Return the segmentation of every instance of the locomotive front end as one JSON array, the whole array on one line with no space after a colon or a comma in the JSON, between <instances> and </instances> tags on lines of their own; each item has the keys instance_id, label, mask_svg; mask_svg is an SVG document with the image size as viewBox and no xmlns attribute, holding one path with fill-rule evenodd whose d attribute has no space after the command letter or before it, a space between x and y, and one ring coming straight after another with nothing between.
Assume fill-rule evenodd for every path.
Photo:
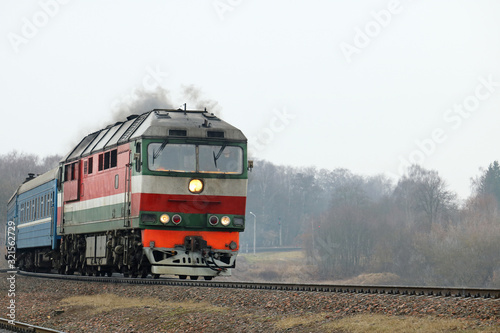
<instances>
[{"instance_id":1,"label":"locomotive front end","mask_svg":"<svg viewBox=\"0 0 500 333\"><path fill-rule=\"evenodd\" d=\"M239 233L244 231L248 165L246 139L239 130L207 112L197 111L157 111L155 121L150 125L150 129L136 145L135 167L132 179L132 208L137 214L141 231L143 251L151 265L151 272L155 278L161 275L178 275L181 279L189 276L193 279L203 276L206 280L216 276L230 275L239 249Z\"/></svg>"}]
</instances>

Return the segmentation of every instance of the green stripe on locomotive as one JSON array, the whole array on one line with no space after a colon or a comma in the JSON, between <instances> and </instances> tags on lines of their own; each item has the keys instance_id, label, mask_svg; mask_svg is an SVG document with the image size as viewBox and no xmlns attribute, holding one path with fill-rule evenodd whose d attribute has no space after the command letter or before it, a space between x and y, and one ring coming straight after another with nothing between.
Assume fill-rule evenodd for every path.
<instances>
[{"instance_id":1,"label":"green stripe on locomotive","mask_svg":"<svg viewBox=\"0 0 500 333\"><path fill-rule=\"evenodd\" d=\"M129 220L133 226L138 226L138 219L130 217L126 220L123 214L125 204L121 203L116 204L80 210L68 211L64 214L65 218L65 223L64 225L65 233L88 233L127 228L126 225Z\"/></svg>"},{"instance_id":2,"label":"green stripe on locomotive","mask_svg":"<svg viewBox=\"0 0 500 333\"><path fill-rule=\"evenodd\" d=\"M224 214L194 214L171 212L141 212L140 217L140 222L139 226L143 228L159 230L191 230L195 229L198 231L221 231L225 230L230 231L243 231L244 227L244 216L240 215ZM223 216L228 216L232 222L227 226L223 226L220 222ZM180 223L176 225L172 222L172 217L176 214L180 215L182 219ZM216 226L210 225L209 220L210 216L216 216L219 220ZM169 222L164 224L160 220L160 216L164 214L168 214L170 218Z\"/></svg>"}]
</instances>

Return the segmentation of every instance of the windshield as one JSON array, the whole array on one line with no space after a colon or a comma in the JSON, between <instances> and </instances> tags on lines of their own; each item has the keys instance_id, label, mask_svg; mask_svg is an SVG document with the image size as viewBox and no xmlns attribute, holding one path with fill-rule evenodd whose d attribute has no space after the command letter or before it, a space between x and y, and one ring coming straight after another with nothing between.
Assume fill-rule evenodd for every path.
<instances>
[{"instance_id":1,"label":"windshield","mask_svg":"<svg viewBox=\"0 0 500 333\"><path fill-rule=\"evenodd\" d=\"M188 172L211 173L234 174L241 174L243 171L243 152L242 148L234 146L216 145L173 144L169 144L165 143L151 143L148 147L148 165L150 170L155 171Z\"/></svg>"}]
</instances>

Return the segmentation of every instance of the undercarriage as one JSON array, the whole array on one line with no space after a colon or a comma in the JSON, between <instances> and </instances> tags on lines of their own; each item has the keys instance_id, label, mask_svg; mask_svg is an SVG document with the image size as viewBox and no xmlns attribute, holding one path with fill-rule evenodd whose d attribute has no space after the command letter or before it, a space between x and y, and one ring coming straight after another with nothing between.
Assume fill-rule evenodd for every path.
<instances>
[{"instance_id":1,"label":"undercarriage","mask_svg":"<svg viewBox=\"0 0 500 333\"><path fill-rule=\"evenodd\" d=\"M236 252L228 250L215 250L208 246L206 240L198 236L189 236L185 238L184 243L177 245L173 248L157 248L152 241L149 247L143 247L140 230L122 230L96 234L74 234L62 236L59 249L53 250L49 248L39 249L26 249L18 251L17 265L21 270L32 271L49 271L54 268L60 274L66 274L70 275L76 272L82 275L110 276L114 273L121 273L126 277L140 277L144 278L151 274L153 278L157 278L161 275L176 275L183 279L187 278L196 279L203 276L207 281L217 276L231 276L231 268L235 267Z\"/></svg>"}]
</instances>

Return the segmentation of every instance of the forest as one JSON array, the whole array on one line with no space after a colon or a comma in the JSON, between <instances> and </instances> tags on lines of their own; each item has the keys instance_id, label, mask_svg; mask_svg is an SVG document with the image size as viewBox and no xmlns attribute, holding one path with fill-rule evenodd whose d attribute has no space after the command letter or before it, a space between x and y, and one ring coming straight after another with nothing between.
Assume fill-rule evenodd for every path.
<instances>
[{"instance_id":1,"label":"forest","mask_svg":"<svg viewBox=\"0 0 500 333\"><path fill-rule=\"evenodd\" d=\"M323 170L275 165L266 161L256 161L254 169L249 175L247 212L255 213L257 248L279 246L281 232L281 245L302 247L306 253L306 264L316 266L318 276L327 279L343 279L367 273L391 273L397 275L403 283L418 285L485 287L500 287L500 217L498 209L500 202L500 166L497 161L493 162L472 179L473 194L463 202L459 202L455 193L451 191L442 177L435 170L428 170L416 165L409 167L405 175L395 182L382 175L368 176L356 175L346 169ZM254 217L247 214L246 229L241 241L252 248Z\"/></svg>"},{"instance_id":2,"label":"forest","mask_svg":"<svg viewBox=\"0 0 500 333\"><path fill-rule=\"evenodd\" d=\"M246 229L241 236L241 250L252 251L254 223L256 230L256 248L283 247L300 247L305 253L304 265L313 266L318 277L328 279L343 279L367 273L390 273L398 276L404 283L420 285L482 287L500 287L500 165L496 160L471 179L472 194L462 203L437 171L429 170L417 165L410 166L405 175L395 181L383 175L363 176L342 168L330 170L276 165L264 160L255 160L253 171L249 172ZM0 156L0 221L4 225L6 221L6 205L11 195L30 173L39 174L57 166L61 156L40 157L14 151Z\"/></svg>"}]
</instances>

